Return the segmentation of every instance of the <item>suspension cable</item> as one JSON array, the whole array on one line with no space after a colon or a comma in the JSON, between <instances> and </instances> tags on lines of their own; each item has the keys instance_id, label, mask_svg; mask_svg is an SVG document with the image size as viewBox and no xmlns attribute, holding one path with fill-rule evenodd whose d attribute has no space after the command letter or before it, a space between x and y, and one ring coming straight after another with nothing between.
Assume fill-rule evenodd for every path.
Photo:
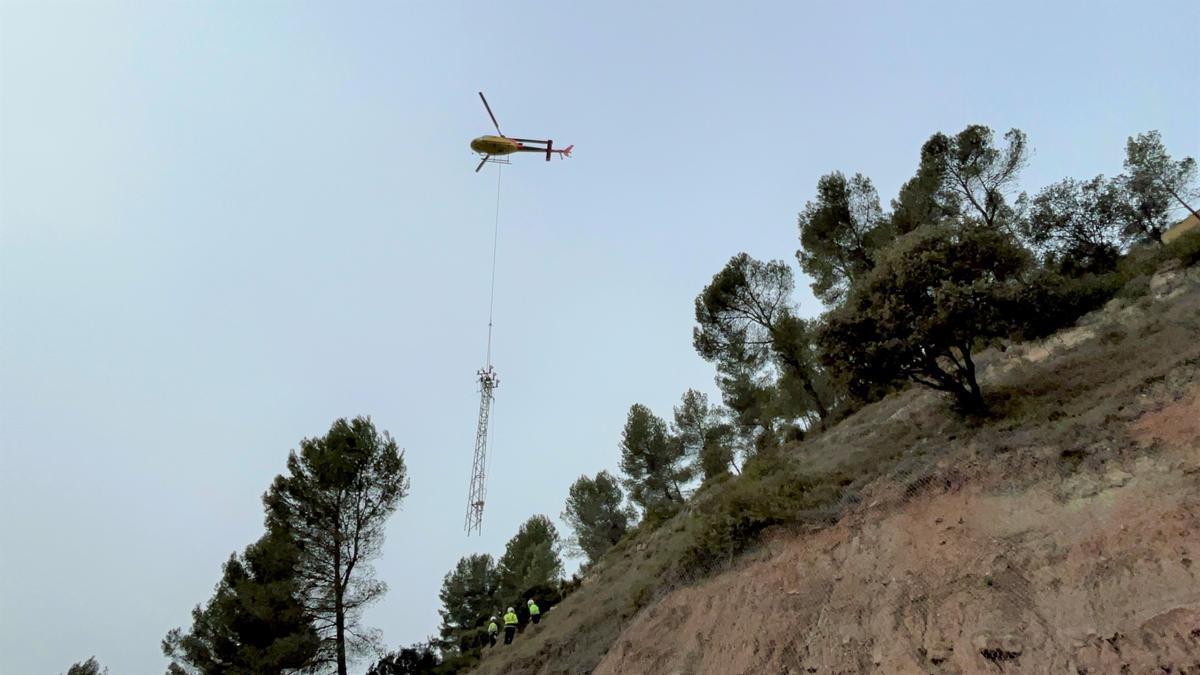
<instances>
[{"instance_id":1,"label":"suspension cable","mask_svg":"<svg viewBox=\"0 0 1200 675\"><path fill-rule=\"evenodd\" d=\"M498 226L499 222L502 166L497 164L497 181L493 244L493 251L489 308L488 334L487 343L486 367L491 368L491 347L493 326L496 269L498 242Z\"/></svg>"}]
</instances>

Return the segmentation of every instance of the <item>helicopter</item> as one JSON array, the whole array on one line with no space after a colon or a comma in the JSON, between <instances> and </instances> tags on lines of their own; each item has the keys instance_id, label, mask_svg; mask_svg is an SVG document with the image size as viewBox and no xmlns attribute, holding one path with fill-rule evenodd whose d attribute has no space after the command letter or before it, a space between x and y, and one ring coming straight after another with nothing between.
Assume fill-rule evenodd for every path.
<instances>
[{"instance_id":1,"label":"helicopter","mask_svg":"<svg viewBox=\"0 0 1200 675\"><path fill-rule=\"evenodd\" d=\"M557 154L561 157L569 157L574 145L569 145L564 149L554 150L552 140L538 140L506 137L501 132L496 119L483 93L478 93L499 135L486 135L473 139L470 144L471 149L484 156L474 171L479 172L484 165L495 156L503 156L520 152L530 152L545 153L546 162L550 160L552 154ZM529 147L533 145L541 145L546 147Z\"/></svg>"}]
</instances>

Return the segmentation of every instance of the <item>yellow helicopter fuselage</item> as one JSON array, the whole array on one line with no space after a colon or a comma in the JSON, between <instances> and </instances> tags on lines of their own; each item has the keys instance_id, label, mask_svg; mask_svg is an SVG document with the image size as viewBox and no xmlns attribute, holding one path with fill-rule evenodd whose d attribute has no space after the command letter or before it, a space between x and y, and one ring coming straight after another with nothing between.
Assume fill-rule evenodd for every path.
<instances>
[{"instance_id":1,"label":"yellow helicopter fuselage","mask_svg":"<svg viewBox=\"0 0 1200 675\"><path fill-rule=\"evenodd\" d=\"M511 154L521 151L523 147L522 143L502 136L486 135L477 138L471 141L470 146L473 151L486 155L499 156Z\"/></svg>"}]
</instances>

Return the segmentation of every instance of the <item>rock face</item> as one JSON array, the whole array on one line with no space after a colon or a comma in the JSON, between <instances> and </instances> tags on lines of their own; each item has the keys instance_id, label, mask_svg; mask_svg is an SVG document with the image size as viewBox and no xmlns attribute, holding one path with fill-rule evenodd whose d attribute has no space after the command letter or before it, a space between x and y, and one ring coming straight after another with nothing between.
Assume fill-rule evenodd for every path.
<instances>
[{"instance_id":1,"label":"rock face","mask_svg":"<svg viewBox=\"0 0 1200 675\"><path fill-rule=\"evenodd\" d=\"M863 500L864 507L827 530L806 536L780 535L766 545L769 553L704 583L673 592L639 614L596 669L595 674L683 673L1200 673L1200 388L1193 387L1188 395L1133 422L1129 434L1143 441L1146 452L1097 471L1038 481L1016 490L988 478L995 466L980 465L969 482L939 493Z\"/></svg>"}]
</instances>

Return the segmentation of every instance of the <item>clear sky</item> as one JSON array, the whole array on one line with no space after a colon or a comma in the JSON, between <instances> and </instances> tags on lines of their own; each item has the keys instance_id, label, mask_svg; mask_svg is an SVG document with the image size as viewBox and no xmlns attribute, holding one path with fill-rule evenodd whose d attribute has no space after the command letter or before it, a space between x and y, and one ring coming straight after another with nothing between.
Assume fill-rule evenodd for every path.
<instances>
[{"instance_id":1,"label":"clear sky","mask_svg":"<svg viewBox=\"0 0 1200 675\"><path fill-rule=\"evenodd\" d=\"M322 434L336 417L368 414L406 448L413 490L391 522L378 574L392 589L366 616L393 648L436 632L440 578L465 553L496 553L530 514L558 515L573 478L617 465L619 432L630 403L644 402L664 416L689 386L712 391L712 370L691 349L692 300L731 255L794 260L796 216L822 174L834 169L871 175L886 202L915 170L920 144L934 131L956 132L971 122L1024 129L1036 151L1022 181L1030 191L1060 178L1119 173L1126 136L1157 127L1174 153L1200 155L1200 80L1195 60L1200 8L1195 2L1090 2L485 3L417 2L4 3L0 18L0 673L58 673L93 653L117 675L163 672L158 640L209 596L225 558L260 536L261 495L301 437ZM475 174L469 139L492 131L477 92L484 89L506 133L576 144L575 158L551 163L520 156L503 173L494 359L501 378L483 537L467 539L462 531L477 407L475 372L483 363L497 168ZM802 280L796 297L808 314L818 310Z\"/></svg>"}]
</instances>

